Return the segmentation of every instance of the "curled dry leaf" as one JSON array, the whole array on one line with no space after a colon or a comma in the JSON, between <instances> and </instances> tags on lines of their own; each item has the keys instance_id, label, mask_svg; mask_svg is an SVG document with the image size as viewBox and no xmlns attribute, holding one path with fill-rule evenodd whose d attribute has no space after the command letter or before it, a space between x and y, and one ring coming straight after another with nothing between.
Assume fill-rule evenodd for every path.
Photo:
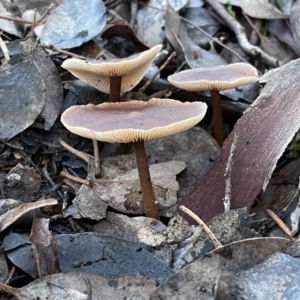
<instances>
[{"instance_id":1,"label":"curled dry leaf","mask_svg":"<svg viewBox=\"0 0 300 300\"><path fill-rule=\"evenodd\" d=\"M55 199L51 198L43 200L42 200L35 202L26 203L22 204L17 207L10 210L0 216L0 232L2 231L12 224L20 217L29 211L42 207L50 205L55 205L59 202Z\"/></svg>"}]
</instances>

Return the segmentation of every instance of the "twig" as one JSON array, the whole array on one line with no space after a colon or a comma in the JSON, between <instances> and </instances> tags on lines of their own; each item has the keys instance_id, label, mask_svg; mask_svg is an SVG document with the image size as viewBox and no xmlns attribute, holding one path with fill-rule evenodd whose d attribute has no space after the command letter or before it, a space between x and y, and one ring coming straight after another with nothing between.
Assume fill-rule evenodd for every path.
<instances>
[{"instance_id":1,"label":"twig","mask_svg":"<svg viewBox=\"0 0 300 300\"><path fill-rule=\"evenodd\" d=\"M138 6L138 2L136 1L130 1L130 10L131 14L130 23L130 27L133 29L136 23L137 18Z\"/></svg>"},{"instance_id":2,"label":"twig","mask_svg":"<svg viewBox=\"0 0 300 300\"><path fill-rule=\"evenodd\" d=\"M66 149L77 156L78 157L85 161L87 164L92 165L94 164L94 160L93 156L90 155L84 152L78 150L69 145L64 141L60 138L58 138L58 142Z\"/></svg>"},{"instance_id":3,"label":"twig","mask_svg":"<svg viewBox=\"0 0 300 300\"><path fill-rule=\"evenodd\" d=\"M82 58L82 56L78 55L68 51L60 49L55 48L53 45L38 44L41 48L46 49L47 49L57 52L70 56L76 58Z\"/></svg>"},{"instance_id":4,"label":"twig","mask_svg":"<svg viewBox=\"0 0 300 300\"><path fill-rule=\"evenodd\" d=\"M264 210L266 211L266 212L269 216L281 229L283 231L294 241L296 239L292 237L291 231L287 226L273 211L269 209Z\"/></svg>"},{"instance_id":5,"label":"twig","mask_svg":"<svg viewBox=\"0 0 300 300\"><path fill-rule=\"evenodd\" d=\"M41 170L43 170L43 174L44 176L50 184L53 187L51 188L57 187L57 186L52 179L48 172L46 167L45 167ZM56 190L52 189L58 194L61 199L65 200L63 195L61 191L57 189L54 189Z\"/></svg>"},{"instance_id":6,"label":"twig","mask_svg":"<svg viewBox=\"0 0 300 300\"><path fill-rule=\"evenodd\" d=\"M200 27L197 26L192 22L185 18L181 17L180 17L181 19L195 27L198 30L206 36L211 40L213 41L227 50L231 52L231 53L242 61L246 63L248 63L247 61L236 52L221 42L217 39L213 37Z\"/></svg>"},{"instance_id":7,"label":"twig","mask_svg":"<svg viewBox=\"0 0 300 300\"><path fill-rule=\"evenodd\" d=\"M139 92L143 93L147 88L154 80L161 71L167 66L170 61L176 54L175 50L160 67L150 79L145 83L143 87L139 89Z\"/></svg>"},{"instance_id":8,"label":"twig","mask_svg":"<svg viewBox=\"0 0 300 300\"><path fill-rule=\"evenodd\" d=\"M261 41L263 38L263 36L262 35L257 28L253 23L252 21L247 14L243 13L243 15L247 21L248 23L259 38ZM257 20L260 21L262 20Z\"/></svg>"},{"instance_id":9,"label":"twig","mask_svg":"<svg viewBox=\"0 0 300 300\"><path fill-rule=\"evenodd\" d=\"M6 61L9 61L10 58L8 49L1 36L1 33L0 35L0 47L3 53L4 57Z\"/></svg>"},{"instance_id":10,"label":"twig","mask_svg":"<svg viewBox=\"0 0 300 300\"><path fill-rule=\"evenodd\" d=\"M64 178L65 178L78 183L88 185L86 186L90 186L90 182L84 179L77 177L76 177L72 175L67 173L68 172L61 171L60 174L61 177Z\"/></svg>"},{"instance_id":11,"label":"twig","mask_svg":"<svg viewBox=\"0 0 300 300\"><path fill-rule=\"evenodd\" d=\"M32 22L31 30L29 34L29 36L34 36L34 29L37 24L36 23L36 17L37 11L38 10L34 9L34 14ZM34 48L35 51L35 49L37 44L37 40Z\"/></svg>"},{"instance_id":12,"label":"twig","mask_svg":"<svg viewBox=\"0 0 300 300\"><path fill-rule=\"evenodd\" d=\"M94 155L95 167L95 178L100 178L101 174L100 163L100 158L99 151L98 142L97 140L93 140Z\"/></svg>"},{"instance_id":13,"label":"twig","mask_svg":"<svg viewBox=\"0 0 300 300\"><path fill-rule=\"evenodd\" d=\"M7 285L9 285L12 278L15 272L16 268L14 267L13 266L9 274L7 279L6 280L4 284Z\"/></svg>"},{"instance_id":14,"label":"twig","mask_svg":"<svg viewBox=\"0 0 300 300\"><path fill-rule=\"evenodd\" d=\"M202 226L207 235L209 236L215 247L216 248L218 248L223 247L221 243L218 240L213 233L205 223L195 214L187 208L185 206L181 205L180 204L179 209L186 213L196 221L201 226Z\"/></svg>"},{"instance_id":15,"label":"twig","mask_svg":"<svg viewBox=\"0 0 300 300\"><path fill-rule=\"evenodd\" d=\"M19 18L12 17L3 15L0 15L0 19L2 19L15 22L19 23L28 24L32 25L32 21L28 20L26 20ZM34 24L38 25L41 23L36 23Z\"/></svg>"},{"instance_id":16,"label":"twig","mask_svg":"<svg viewBox=\"0 0 300 300\"><path fill-rule=\"evenodd\" d=\"M272 67L277 67L283 64L275 58L270 56L261 49L260 48L249 43L245 33L245 28L235 19L228 13L222 4L215 0L205 0L215 11L223 20L234 32L239 43L244 52L254 58L258 59L264 63Z\"/></svg>"},{"instance_id":17,"label":"twig","mask_svg":"<svg viewBox=\"0 0 300 300\"><path fill-rule=\"evenodd\" d=\"M44 19L50 12L54 6L54 5L52 2L47 9L37 21L36 25L37 23L41 23Z\"/></svg>"},{"instance_id":18,"label":"twig","mask_svg":"<svg viewBox=\"0 0 300 300\"><path fill-rule=\"evenodd\" d=\"M225 196L223 200L224 202L224 212L226 212L230 211L231 195L231 174L233 162L233 158L236 150L236 147L238 139L238 135L239 134L235 133L233 141L231 146L227 164L225 170L224 174L225 184Z\"/></svg>"}]
</instances>

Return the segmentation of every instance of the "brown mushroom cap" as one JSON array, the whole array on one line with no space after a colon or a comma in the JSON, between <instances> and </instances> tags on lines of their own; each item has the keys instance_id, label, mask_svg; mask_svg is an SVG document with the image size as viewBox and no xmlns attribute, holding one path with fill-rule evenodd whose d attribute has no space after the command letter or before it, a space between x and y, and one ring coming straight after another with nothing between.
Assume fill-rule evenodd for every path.
<instances>
[{"instance_id":1,"label":"brown mushroom cap","mask_svg":"<svg viewBox=\"0 0 300 300\"><path fill-rule=\"evenodd\" d=\"M173 85L182 89L190 91L213 90L222 90L234 88L251 83L257 82L258 78L258 73L256 69L249 64L243 63L233 63L235 64L224 65L208 68L199 68L183 71L175 74L168 77L168 81Z\"/></svg>"},{"instance_id":2,"label":"brown mushroom cap","mask_svg":"<svg viewBox=\"0 0 300 300\"><path fill-rule=\"evenodd\" d=\"M207 105L202 102L187 102L183 103L179 101L168 99L159 99L153 98L146 102L133 100L134 101L111 103L105 103L97 105L90 104L79 106L73 106L66 110L62 115L61 120L64 126L70 131L78 135L91 139L108 142L117 143L122 143L133 142L139 140L148 140L167 136L184 131L192 127L202 120L207 110Z\"/></svg>"},{"instance_id":3,"label":"brown mushroom cap","mask_svg":"<svg viewBox=\"0 0 300 300\"><path fill-rule=\"evenodd\" d=\"M74 58L68 59L63 62L62 67L68 70L75 76L105 93L110 93L110 77L122 76L121 87L121 94L130 90L136 86L142 78L156 55L160 52L162 45L157 45L148 50L142 52L122 59L114 59L99 61L95 60L89 61Z\"/></svg>"}]
</instances>

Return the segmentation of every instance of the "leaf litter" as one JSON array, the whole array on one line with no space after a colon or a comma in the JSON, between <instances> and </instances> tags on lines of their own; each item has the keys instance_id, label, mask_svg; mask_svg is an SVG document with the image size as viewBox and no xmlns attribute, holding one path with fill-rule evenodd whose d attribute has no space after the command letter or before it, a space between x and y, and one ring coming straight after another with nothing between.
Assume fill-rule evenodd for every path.
<instances>
[{"instance_id":1,"label":"leaf litter","mask_svg":"<svg viewBox=\"0 0 300 300\"><path fill-rule=\"evenodd\" d=\"M297 236L299 229L299 170L297 160L288 158L291 147L287 148L300 126L297 117L298 38L297 3L277 1L278 7L263 1L231 1L218 6L215 1L152 1L138 6L133 2L96 0L83 5L81 1L4 1L1 5L0 27L4 33L1 37L0 99L2 106L0 117L0 221L2 250L0 258L2 290L20 299L47 298L50 293L53 299L124 299L168 298L231 299L238 297L278 299L287 294L291 300L297 292L299 250ZM59 122L60 114L71 105L107 102L109 96L75 79L59 67L68 56L99 59L123 58L147 49L160 43L165 47L134 91L122 96L122 101L141 99L145 101L159 91L181 101L204 101L211 105L208 93L185 92L172 86L165 78L183 69L229 64L244 59L265 74L257 84L221 94L227 140L220 151L212 136L204 130L212 127L210 110L201 125L172 137L151 141L146 144L157 200L160 204L161 221L145 218L135 162L130 145L107 145L99 142L101 178L95 178L92 142L69 133ZM238 140L231 166L231 211L224 213L223 199L227 194L228 179L223 176L236 131ZM205 220L220 246L214 244L204 228L187 223L195 223L187 215L174 213L179 204L184 204ZM270 209L274 210L289 227L275 216L270 219ZM67 149L58 142L59 138L69 143ZM126 202L123 197L135 194ZM151 78L158 69L158 78ZM261 27L266 20L270 20L267 26ZM21 283L19 275L27 279ZM297 141L292 141L295 150ZM34 31L40 39L33 37Z\"/></svg>"}]
</instances>

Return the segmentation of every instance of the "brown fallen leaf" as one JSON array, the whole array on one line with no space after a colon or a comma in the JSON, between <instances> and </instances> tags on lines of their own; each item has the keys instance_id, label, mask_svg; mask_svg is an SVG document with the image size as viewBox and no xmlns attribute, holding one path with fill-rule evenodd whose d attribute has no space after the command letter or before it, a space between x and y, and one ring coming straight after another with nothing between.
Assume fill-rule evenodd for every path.
<instances>
[{"instance_id":1,"label":"brown fallen leaf","mask_svg":"<svg viewBox=\"0 0 300 300\"><path fill-rule=\"evenodd\" d=\"M59 202L57 200L53 198L49 198L49 199L42 200L35 202L26 203L22 204L17 207L10 210L0 216L0 232L1 232L13 223L20 217L26 213L37 208L38 208L50 205L55 205Z\"/></svg>"},{"instance_id":2,"label":"brown fallen leaf","mask_svg":"<svg viewBox=\"0 0 300 300\"><path fill-rule=\"evenodd\" d=\"M203 220L207 222L215 216L223 212L223 202L225 187L224 172L235 132L239 135L232 167L231 180L232 188L231 209L246 207L250 208L253 202L261 190L265 190L276 164L297 131L300 127L300 87L299 83L300 69L300 58L267 73L261 78L260 83L266 83L266 84L260 95L252 105L245 111L243 116L238 120L232 132L225 142L221 151L220 155L213 166L207 173L198 185L195 190L184 199L181 204L187 207L195 213Z\"/></svg>"},{"instance_id":3,"label":"brown fallen leaf","mask_svg":"<svg viewBox=\"0 0 300 300\"><path fill-rule=\"evenodd\" d=\"M144 51L150 49L145 44L141 42L135 34L131 27L129 25L125 20L116 19L106 25L101 35L103 38L120 37L125 39L126 40L133 42L135 46L140 50L138 51Z\"/></svg>"},{"instance_id":4,"label":"brown fallen leaf","mask_svg":"<svg viewBox=\"0 0 300 300\"><path fill-rule=\"evenodd\" d=\"M32 255L36 265L37 273L40 278L45 276L54 274L60 272L56 249L52 234L49 230L49 224L50 220L43 218L38 218L34 217L32 227L30 239L31 243L31 247Z\"/></svg>"}]
</instances>

